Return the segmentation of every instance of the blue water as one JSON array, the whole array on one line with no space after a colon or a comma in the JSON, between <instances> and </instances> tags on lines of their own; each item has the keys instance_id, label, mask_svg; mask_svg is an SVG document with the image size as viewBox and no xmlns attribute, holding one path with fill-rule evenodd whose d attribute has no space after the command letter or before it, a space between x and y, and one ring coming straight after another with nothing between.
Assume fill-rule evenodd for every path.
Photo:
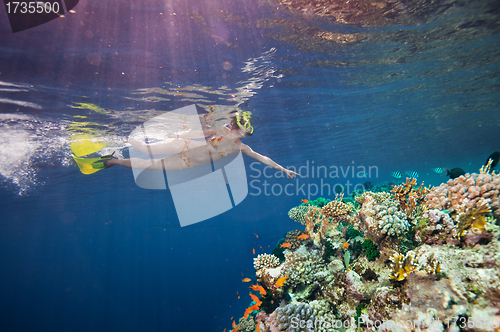
<instances>
[{"instance_id":1,"label":"blue water","mask_svg":"<svg viewBox=\"0 0 500 332\"><path fill-rule=\"evenodd\" d=\"M0 204L2 215L0 226L0 325L3 331L216 331L230 328L230 317L240 318L250 302L241 278L254 276L252 250L269 252L287 231L303 227L288 218L287 212L305 198L334 197L334 191L315 192L324 184L343 184L347 190L366 181L396 181L390 175L394 170L419 172L418 180L435 186L448 179L431 171L436 167L459 168L476 173L489 154L500 148L498 8L494 2L386 2L400 9L394 18L343 23L288 11L275 4L254 1L108 2L80 1L73 14L13 35L3 9L0 13ZM83 176L70 157L70 123L87 122L106 139L107 153L117 150L120 156L126 155L124 140L136 126L156 115L195 103L199 105L237 105L253 113L255 134L242 141L282 165L311 171L300 180L258 176L263 167L244 157L250 189L245 201L224 214L181 229L169 190L157 191L136 187L131 170L117 167ZM316 32L338 32L363 38L351 43L328 43L316 36ZM316 174L317 165L340 169L337 179ZM77 103L93 103L106 111L73 108ZM372 169L369 179L357 176L357 171ZM278 190L291 183L291 196Z\"/></svg>"}]
</instances>

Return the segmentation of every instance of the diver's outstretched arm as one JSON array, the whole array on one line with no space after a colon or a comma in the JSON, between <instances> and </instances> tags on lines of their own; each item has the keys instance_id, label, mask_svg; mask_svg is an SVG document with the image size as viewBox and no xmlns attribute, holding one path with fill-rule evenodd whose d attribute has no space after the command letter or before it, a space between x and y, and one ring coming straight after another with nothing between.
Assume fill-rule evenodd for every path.
<instances>
[{"instance_id":1,"label":"diver's outstretched arm","mask_svg":"<svg viewBox=\"0 0 500 332\"><path fill-rule=\"evenodd\" d=\"M293 178L296 175L300 175L297 173L287 169L273 161L273 160L266 156L264 156L252 150L248 145L242 144L241 145L240 144L241 148L242 153L243 153L249 157L266 165L276 169L285 173L289 178Z\"/></svg>"}]
</instances>

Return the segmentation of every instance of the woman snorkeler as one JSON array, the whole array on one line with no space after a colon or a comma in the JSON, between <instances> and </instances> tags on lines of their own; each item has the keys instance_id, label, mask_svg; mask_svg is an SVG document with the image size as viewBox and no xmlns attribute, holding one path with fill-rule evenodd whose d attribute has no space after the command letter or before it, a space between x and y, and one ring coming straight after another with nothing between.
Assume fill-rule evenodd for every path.
<instances>
[{"instance_id":1,"label":"woman snorkeler","mask_svg":"<svg viewBox=\"0 0 500 332\"><path fill-rule=\"evenodd\" d=\"M234 111L228 124L218 128L207 128L202 131L196 132L190 131L178 134L171 134L167 135L170 140L148 144L142 141L129 138L128 142L140 151L149 154L174 154L161 159L161 162L155 162L152 166L150 160L144 160L139 158L125 159L118 159L111 155L103 156L92 164L93 169L109 168L116 165L138 169L177 171L189 169L204 164L217 161L234 153L241 152L251 158L268 166L283 172L290 178L299 174L283 167L269 158L254 151L247 145L242 143L241 139L253 134L253 128L250 122L251 112L246 112ZM198 138L207 138L204 140L194 140Z\"/></svg>"}]
</instances>

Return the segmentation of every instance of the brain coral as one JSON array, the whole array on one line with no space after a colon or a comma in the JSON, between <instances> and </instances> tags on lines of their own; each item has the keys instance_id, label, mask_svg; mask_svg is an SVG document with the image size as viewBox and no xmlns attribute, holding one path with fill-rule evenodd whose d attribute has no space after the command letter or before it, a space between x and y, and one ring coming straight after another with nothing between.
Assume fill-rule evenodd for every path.
<instances>
[{"instance_id":1,"label":"brain coral","mask_svg":"<svg viewBox=\"0 0 500 332\"><path fill-rule=\"evenodd\" d=\"M480 202L486 203L491 209L496 218L500 217L499 195L500 189L500 175L496 174L484 174L468 173L466 174L435 187L424 199L429 207L441 210L446 209L452 212L460 210L460 206L464 205L470 208L478 206Z\"/></svg>"}]
</instances>

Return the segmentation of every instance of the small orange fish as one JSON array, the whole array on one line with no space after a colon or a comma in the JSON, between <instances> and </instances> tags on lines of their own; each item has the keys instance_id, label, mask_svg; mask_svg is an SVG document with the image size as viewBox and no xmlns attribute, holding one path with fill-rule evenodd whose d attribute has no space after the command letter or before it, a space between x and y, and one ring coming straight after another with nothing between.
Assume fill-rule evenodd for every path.
<instances>
[{"instance_id":1,"label":"small orange fish","mask_svg":"<svg viewBox=\"0 0 500 332\"><path fill-rule=\"evenodd\" d=\"M299 236L298 237L299 240L303 240L309 238L309 235L305 234L303 234Z\"/></svg>"},{"instance_id":2,"label":"small orange fish","mask_svg":"<svg viewBox=\"0 0 500 332\"><path fill-rule=\"evenodd\" d=\"M290 243L284 243L279 247L284 248L288 248L292 246Z\"/></svg>"},{"instance_id":3,"label":"small orange fish","mask_svg":"<svg viewBox=\"0 0 500 332\"><path fill-rule=\"evenodd\" d=\"M236 326L236 324L234 320L233 319L232 326L234 329Z\"/></svg>"},{"instance_id":4,"label":"small orange fish","mask_svg":"<svg viewBox=\"0 0 500 332\"><path fill-rule=\"evenodd\" d=\"M238 294L238 299L240 299L240 296Z\"/></svg>"},{"instance_id":5,"label":"small orange fish","mask_svg":"<svg viewBox=\"0 0 500 332\"><path fill-rule=\"evenodd\" d=\"M284 283L285 283L288 278L289 277L286 276L279 278L276 283L276 287L278 288L282 287Z\"/></svg>"},{"instance_id":6,"label":"small orange fish","mask_svg":"<svg viewBox=\"0 0 500 332\"><path fill-rule=\"evenodd\" d=\"M255 233L253 233L257 239L259 236Z\"/></svg>"},{"instance_id":7,"label":"small orange fish","mask_svg":"<svg viewBox=\"0 0 500 332\"><path fill-rule=\"evenodd\" d=\"M249 278L246 278L242 279L242 282L249 282L252 280Z\"/></svg>"},{"instance_id":8,"label":"small orange fish","mask_svg":"<svg viewBox=\"0 0 500 332\"><path fill-rule=\"evenodd\" d=\"M252 249L253 254L255 255L255 249Z\"/></svg>"},{"instance_id":9,"label":"small orange fish","mask_svg":"<svg viewBox=\"0 0 500 332\"><path fill-rule=\"evenodd\" d=\"M244 318L247 319L249 314L254 311L257 310L259 310L260 304L257 304L257 303L253 305L246 309L245 313L244 314Z\"/></svg>"},{"instance_id":10,"label":"small orange fish","mask_svg":"<svg viewBox=\"0 0 500 332\"><path fill-rule=\"evenodd\" d=\"M307 204L310 202L306 199L302 199L301 201L306 204Z\"/></svg>"},{"instance_id":11,"label":"small orange fish","mask_svg":"<svg viewBox=\"0 0 500 332\"><path fill-rule=\"evenodd\" d=\"M253 301L257 303L260 302L260 299L255 295L251 293L249 294Z\"/></svg>"},{"instance_id":12,"label":"small orange fish","mask_svg":"<svg viewBox=\"0 0 500 332\"><path fill-rule=\"evenodd\" d=\"M238 331L238 327L237 327L233 329L232 332L237 332Z\"/></svg>"},{"instance_id":13,"label":"small orange fish","mask_svg":"<svg viewBox=\"0 0 500 332\"><path fill-rule=\"evenodd\" d=\"M253 285L249 287L251 289L255 291L259 291L261 295L266 295L267 293L263 287L259 285Z\"/></svg>"},{"instance_id":14,"label":"small orange fish","mask_svg":"<svg viewBox=\"0 0 500 332\"><path fill-rule=\"evenodd\" d=\"M349 243L348 242L344 242L346 243L342 243L344 244L342 245L344 249L347 249L349 247Z\"/></svg>"},{"instance_id":15,"label":"small orange fish","mask_svg":"<svg viewBox=\"0 0 500 332\"><path fill-rule=\"evenodd\" d=\"M256 328L256 332L261 332L259 325L260 325L257 321Z\"/></svg>"}]
</instances>

